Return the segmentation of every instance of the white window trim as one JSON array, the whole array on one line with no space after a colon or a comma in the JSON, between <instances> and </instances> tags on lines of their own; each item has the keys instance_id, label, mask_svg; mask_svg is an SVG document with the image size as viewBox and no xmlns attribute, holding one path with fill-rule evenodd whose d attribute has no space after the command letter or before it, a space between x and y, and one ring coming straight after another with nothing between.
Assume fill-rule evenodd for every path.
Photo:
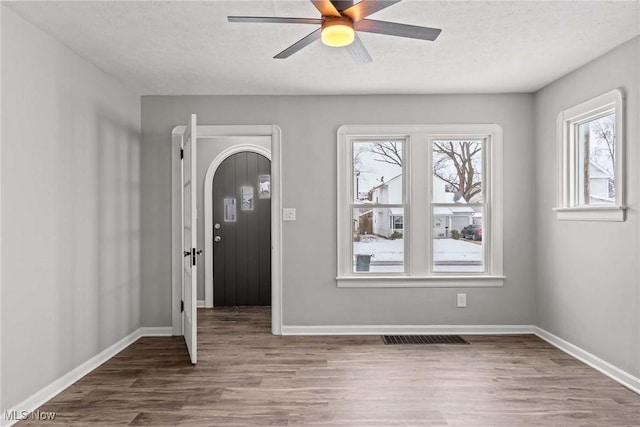
<instances>
[{"instance_id":1,"label":"white window trim","mask_svg":"<svg viewBox=\"0 0 640 427\"><path fill-rule=\"evenodd\" d=\"M557 122L558 168L558 189L557 206L554 210L559 220L590 221L624 221L626 217L625 192L625 148L623 94L621 90L616 89L563 111L558 115ZM616 200L615 205L575 205L577 173L575 163L576 147L572 137L572 130L575 124L601 114L608 110L615 110L616 149L615 158L616 165L615 170Z\"/></svg>"},{"instance_id":2,"label":"white window trim","mask_svg":"<svg viewBox=\"0 0 640 427\"><path fill-rule=\"evenodd\" d=\"M338 164L337 195L337 287L498 287L504 285L503 263L503 130L498 124L452 124L448 125L346 125L339 127L337 135L337 160ZM423 221L412 223L411 218L423 216L430 211L430 191L411 191L416 182L430 183L429 170L426 160L430 151L430 141L439 138L464 139L469 138L487 138L486 153L487 158L485 176L487 187L487 227L491 234L485 245L485 257L486 273L432 272L429 262L424 261L425 256L430 260L431 238L418 238L414 236L431 236L431 231L424 229L430 223ZM351 141L365 138L403 140L407 141L403 149L408 160L404 166L403 177L406 191L405 232L405 273L356 273L352 271L352 230L351 193L353 184L352 173L352 156ZM411 230L407 233L407 224L410 224Z\"/></svg>"}]
</instances>

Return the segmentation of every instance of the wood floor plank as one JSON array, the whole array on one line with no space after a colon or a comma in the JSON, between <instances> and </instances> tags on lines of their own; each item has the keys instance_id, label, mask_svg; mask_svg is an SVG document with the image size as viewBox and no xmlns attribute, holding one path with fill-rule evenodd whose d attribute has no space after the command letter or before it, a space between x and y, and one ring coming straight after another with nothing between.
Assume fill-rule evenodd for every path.
<instances>
[{"instance_id":1,"label":"wood floor plank","mask_svg":"<svg viewBox=\"0 0 640 427\"><path fill-rule=\"evenodd\" d=\"M532 335L490 336L465 336L470 345L384 345L379 336L277 337L270 334L270 312L267 307L199 309L199 364L191 366L182 337L142 338L41 407L39 411L56 411L55 421L26 420L18 425L51 425L214 426L474 426L640 426L640 396L538 338Z\"/></svg>"}]
</instances>

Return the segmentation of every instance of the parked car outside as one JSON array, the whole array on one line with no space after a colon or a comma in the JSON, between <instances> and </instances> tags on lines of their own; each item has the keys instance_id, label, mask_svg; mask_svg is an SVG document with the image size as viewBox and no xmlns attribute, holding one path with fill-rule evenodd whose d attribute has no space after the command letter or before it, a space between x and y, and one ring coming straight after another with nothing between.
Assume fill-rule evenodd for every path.
<instances>
[{"instance_id":1,"label":"parked car outside","mask_svg":"<svg viewBox=\"0 0 640 427\"><path fill-rule=\"evenodd\" d=\"M482 229L480 225L472 224L464 227L461 231L462 237L466 239L471 239L475 241L479 241L482 240Z\"/></svg>"}]
</instances>

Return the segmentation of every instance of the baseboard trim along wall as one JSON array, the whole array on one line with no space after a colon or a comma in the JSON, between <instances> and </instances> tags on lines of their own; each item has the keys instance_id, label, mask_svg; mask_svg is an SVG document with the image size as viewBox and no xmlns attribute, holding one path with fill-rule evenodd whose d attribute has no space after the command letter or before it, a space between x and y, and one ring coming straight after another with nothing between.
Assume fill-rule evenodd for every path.
<instances>
[{"instance_id":1,"label":"baseboard trim along wall","mask_svg":"<svg viewBox=\"0 0 640 427\"><path fill-rule=\"evenodd\" d=\"M282 325L282 335L400 335L423 334L449 334L474 335L528 334L533 334L535 330L535 326L531 325L336 325L314 326L292 326Z\"/></svg>"},{"instance_id":2,"label":"baseboard trim along wall","mask_svg":"<svg viewBox=\"0 0 640 427\"><path fill-rule=\"evenodd\" d=\"M139 334L138 338L145 337L159 337L172 336L172 327L142 327L138 329Z\"/></svg>"},{"instance_id":3,"label":"baseboard trim along wall","mask_svg":"<svg viewBox=\"0 0 640 427\"><path fill-rule=\"evenodd\" d=\"M172 327L141 327L110 346L42 389L13 407L2 411L1 421L0 426L7 427L13 425L70 386L136 341L140 338L145 337L172 336ZM7 415L12 415L14 419L6 419Z\"/></svg>"},{"instance_id":4,"label":"baseboard trim along wall","mask_svg":"<svg viewBox=\"0 0 640 427\"><path fill-rule=\"evenodd\" d=\"M203 308L207 307L205 305L205 300L197 300L197 308Z\"/></svg>"},{"instance_id":5,"label":"baseboard trim along wall","mask_svg":"<svg viewBox=\"0 0 640 427\"><path fill-rule=\"evenodd\" d=\"M535 335L561 350L595 369L636 393L640 394L640 378L634 376L602 359L559 337L539 327L535 327Z\"/></svg>"}]
</instances>

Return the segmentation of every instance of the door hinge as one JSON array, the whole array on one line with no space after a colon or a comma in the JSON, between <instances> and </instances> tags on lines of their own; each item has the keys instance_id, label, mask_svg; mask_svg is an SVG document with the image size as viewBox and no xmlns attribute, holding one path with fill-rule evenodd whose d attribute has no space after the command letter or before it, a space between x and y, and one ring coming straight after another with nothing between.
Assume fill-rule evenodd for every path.
<instances>
[{"instance_id":1,"label":"door hinge","mask_svg":"<svg viewBox=\"0 0 640 427\"><path fill-rule=\"evenodd\" d=\"M181 312L184 312L184 302L182 299L180 304L181 308Z\"/></svg>"},{"instance_id":2,"label":"door hinge","mask_svg":"<svg viewBox=\"0 0 640 427\"><path fill-rule=\"evenodd\" d=\"M184 155L184 149L181 148L180 151L180 159L183 159Z\"/></svg>"},{"instance_id":3,"label":"door hinge","mask_svg":"<svg viewBox=\"0 0 640 427\"><path fill-rule=\"evenodd\" d=\"M196 249L194 248L192 248L192 266L196 266Z\"/></svg>"}]
</instances>

